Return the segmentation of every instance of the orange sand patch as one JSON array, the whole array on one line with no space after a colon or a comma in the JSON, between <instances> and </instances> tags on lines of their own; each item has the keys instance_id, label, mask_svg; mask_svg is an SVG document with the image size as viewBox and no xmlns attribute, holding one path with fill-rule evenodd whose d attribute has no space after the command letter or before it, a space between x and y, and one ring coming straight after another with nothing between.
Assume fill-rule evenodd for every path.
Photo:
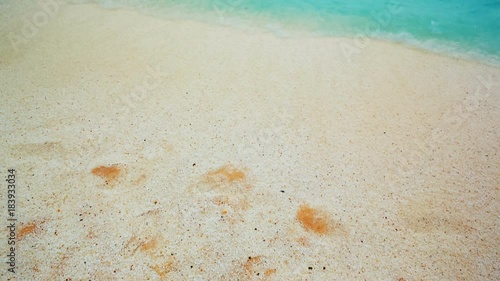
<instances>
[{"instance_id":1,"label":"orange sand patch","mask_svg":"<svg viewBox=\"0 0 500 281\"><path fill-rule=\"evenodd\" d=\"M113 166L100 166L93 169L92 172L93 175L98 176L105 179L107 183L108 182L115 180L119 175L121 170L117 167Z\"/></svg>"},{"instance_id":2,"label":"orange sand patch","mask_svg":"<svg viewBox=\"0 0 500 281\"><path fill-rule=\"evenodd\" d=\"M307 205L302 205L297 212L296 217L297 219L305 229L309 230L321 235L329 233L329 220L330 222L329 216L325 213L321 211L312 208Z\"/></svg>"},{"instance_id":3,"label":"orange sand patch","mask_svg":"<svg viewBox=\"0 0 500 281\"><path fill-rule=\"evenodd\" d=\"M25 237L24 236L35 233L38 227L38 225L34 222L30 222L25 226L20 229L17 236L18 239L20 240Z\"/></svg>"},{"instance_id":4,"label":"orange sand patch","mask_svg":"<svg viewBox=\"0 0 500 281\"><path fill-rule=\"evenodd\" d=\"M244 265L244 267L247 273L251 275L253 273L253 269L254 265L262 263L262 258L261 256L258 256L254 257L249 257Z\"/></svg>"},{"instance_id":5,"label":"orange sand patch","mask_svg":"<svg viewBox=\"0 0 500 281\"><path fill-rule=\"evenodd\" d=\"M264 274L268 277L269 276L276 273L276 269L269 269L267 270L266 270Z\"/></svg>"},{"instance_id":6,"label":"orange sand patch","mask_svg":"<svg viewBox=\"0 0 500 281\"><path fill-rule=\"evenodd\" d=\"M206 175L208 179L213 180L222 180L229 183L245 180L246 176L244 172L236 168L231 165L226 165L216 170L208 172Z\"/></svg>"},{"instance_id":7,"label":"orange sand patch","mask_svg":"<svg viewBox=\"0 0 500 281\"><path fill-rule=\"evenodd\" d=\"M167 261L163 266L155 265L151 267L160 277L161 280L166 280L167 277L170 272L172 271L173 267L173 261Z\"/></svg>"},{"instance_id":8,"label":"orange sand patch","mask_svg":"<svg viewBox=\"0 0 500 281\"><path fill-rule=\"evenodd\" d=\"M140 251L147 251L152 249L156 247L158 243L156 238L152 238L152 239L145 243L141 245L140 249L142 250Z\"/></svg>"}]
</instances>

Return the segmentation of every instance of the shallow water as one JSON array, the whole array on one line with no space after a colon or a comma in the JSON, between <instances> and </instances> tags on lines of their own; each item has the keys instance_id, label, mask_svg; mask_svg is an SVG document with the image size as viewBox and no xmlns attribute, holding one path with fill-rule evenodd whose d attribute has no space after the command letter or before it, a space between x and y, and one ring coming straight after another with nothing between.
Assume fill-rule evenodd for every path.
<instances>
[{"instance_id":1,"label":"shallow water","mask_svg":"<svg viewBox=\"0 0 500 281\"><path fill-rule=\"evenodd\" d=\"M281 0L277 1L253 0L192 0L188 1L172 0L130 0L126 1L108 0L93 1L111 8L119 6L133 7L159 16L172 17L184 17L214 21L227 24L247 24L249 20L282 35L290 35L290 30L301 29L318 35L349 36L366 36L404 43L430 50L461 56L474 57L497 61L500 56L500 38L498 34L500 27L500 0L443 0L439 1L423 0L394 1L380 0L359 0L355 1L341 0Z\"/></svg>"}]
</instances>

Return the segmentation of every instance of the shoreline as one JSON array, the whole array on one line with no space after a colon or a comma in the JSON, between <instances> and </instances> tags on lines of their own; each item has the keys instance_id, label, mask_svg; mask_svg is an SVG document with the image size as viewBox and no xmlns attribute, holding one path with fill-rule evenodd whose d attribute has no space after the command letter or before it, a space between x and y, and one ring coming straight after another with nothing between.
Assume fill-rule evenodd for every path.
<instances>
[{"instance_id":1,"label":"shoreline","mask_svg":"<svg viewBox=\"0 0 500 281\"><path fill-rule=\"evenodd\" d=\"M347 59L339 45L351 42L341 38L279 38L271 32L249 31L193 21L173 21L149 16L134 10L111 10L88 4L63 6L17 53L5 42L0 47L0 84L2 88L0 153L5 156L3 164L17 170L20 240L17 278L123 280L303 280L403 280L439 278L445 280L495 279L500 273L495 266L500 257L494 245L498 244L499 175L499 94L500 68L377 40Z\"/></svg>"},{"instance_id":2,"label":"shoreline","mask_svg":"<svg viewBox=\"0 0 500 281\"><path fill-rule=\"evenodd\" d=\"M59 11L59 9L69 5L76 6L91 6L112 12L120 10L130 12L135 12L147 17L174 22L178 21L193 22L229 28L233 28L241 32L251 34L255 33L270 34L281 39L329 39L342 41L346 49L346 53L353 51L358 52L367 47L365 42L380 42L390 44L423 52L469 62L482 64L500 69L500 57L492 54L486 54L477 50L473 50L466 52L450 45L451 42L431 40L435 43L429 43L430 40L424 41L416 39L411 35L405 35L413 38L403 40L399 39L390 39L364 34L341 35L327 34L318 30L314 30L300 26L295 27L283 25L283 22L275 20L271 21L266 17L260 18L251 14L233 15L229 18L240 17L236 22L223 22L219 16L214 15L215 11L196 11L184 10L179 13L169 12L169 15L159 15L151 11L131 6L115 7L105 7L104 5L95 3L68 3L62 2L57 7L57 12L47 12L40 6L25 4L30 8L36 7L35 11L24 11L17 15L11 17L16 18L12 22L12 26L17 27L17 32L12 32L5 34L13 49L16 44L20 46L29 39L19 31L26 28L27 24L36 30L43 29L44 25L40 28L34 25L35 18L30 19L29 15L35 15L41 12L46 14L50 21ZM403 35L387 34L383 36L398 37ZM176 7L164 7L168 10L175 10ZM251 26L247 21L252 21ZM429 48L429 44L435 45ZM14 39L10 38L13 33Z\"/></svg>"},{"instance_id":3,"label":"shoreline","mask_svg":"<svg viewBox=\"0 0 500 281\"><path fill-rule=\"evenodd\" d=\"M131 11L135 11L143 15L165 20L193 21L213 25L234 28L246 32L252 33L256 32L265 33L270 33L279 38L293 38L297 39L304 38L330 38L351 41L351 45L356 48L361 49L365 48L364 44L359 41L371 40L388 43L445 56L452 58L480 63L500 68L500 55L489 54L477 49L465 51L463 47L452 46L452 42L444 41L439 39L425 40L416 39L412 34L386 34L377 36L373 34L360 33L356 34L348 34L344 30L338 34L329 34L323 30L317 30L311 27L303 27L309 25L307 20L301 24L293 23L286 19L270 19L269 15L263 16L253 14L240 11L236 14L228 16L229 21L225 20L223 12L213 11L195 11L190 9L178 11L178 7L163 7L168 14L162 15L146 9L131 6L123 7L106 7L100 4L93 4L105 9L113 10L120 9ZM375 17L366 23L367 25L374 24L379 25L381 24Z\"/></svg>"}]
</instances>

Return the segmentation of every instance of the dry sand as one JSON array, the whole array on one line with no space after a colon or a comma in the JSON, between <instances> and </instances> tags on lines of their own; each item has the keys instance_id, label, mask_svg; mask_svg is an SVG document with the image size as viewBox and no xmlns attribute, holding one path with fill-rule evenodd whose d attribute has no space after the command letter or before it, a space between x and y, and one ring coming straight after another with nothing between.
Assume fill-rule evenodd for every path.
<instances>
[{"instance_id":1,"label":"dry sand","mask_svg":"<svg viewBox=\"0 0 500 281\"><path fill-rule=\"evenodd\" d=\"M499 154L499 68L429 53L394 44L372 40L347 59L344 51L356 42L347 38L279 38L270 33L238 29L188 21L168 21L125 10L106 10L94 5L76 6L66 5L15 52L8 40L0 46L1 177L7 176L7 168L17 169L17 280L496 280L500 279ZM21 18L11 15L12 22L4 21L2 34L21 34ZM1 228L1 256L7 255L7 229ZM6 182L1 193L2 218L6 224ZM0 279L13 276L3 264ZM19 15L31 15L31 11L20 9Z\"/></svg>"}]
</instances>

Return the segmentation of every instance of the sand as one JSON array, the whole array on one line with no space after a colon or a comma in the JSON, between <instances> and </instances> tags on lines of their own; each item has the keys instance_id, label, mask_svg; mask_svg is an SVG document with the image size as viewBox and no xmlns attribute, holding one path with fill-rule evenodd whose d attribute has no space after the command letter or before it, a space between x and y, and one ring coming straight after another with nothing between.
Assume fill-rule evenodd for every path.
<instances>
[{"instance_id":1,"label":"sand","mask_svg":"<svg viewBox=\"0 0 500 281\"><path fill-rule=\"evenodd\" d=\"M64 5L30 38L13 48L11 42L3 40L0 47L0 130L1 176L7 177L7 168L16 168L17 231L15 276L3 264L0 279L15 277L19 280L496 280L500 279L499 154L499 68L427 52L387 42L344 38L293 37L283 38L261 30L242 29L184 20L165 20L126 10L106 10L94 5ZM38 8L19 8L2 23L2 35L22 34L21 14L30 17ZM7 255L7 229L1 228L1 255ZM1 193L2 219L6 220L6 181Z\"/></svg>"}]
</instances>

